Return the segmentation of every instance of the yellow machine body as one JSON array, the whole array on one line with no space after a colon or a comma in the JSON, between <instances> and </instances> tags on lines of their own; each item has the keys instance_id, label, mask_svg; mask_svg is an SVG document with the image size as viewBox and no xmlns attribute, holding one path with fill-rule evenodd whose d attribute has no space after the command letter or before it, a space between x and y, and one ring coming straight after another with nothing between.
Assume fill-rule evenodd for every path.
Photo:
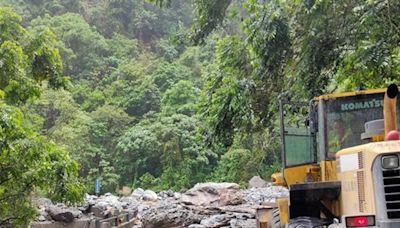
<instances>
[{"instance_id":1,"label":"yellow machine body","mask_svg":"<svg viewBox=\"0 0 400 228\"><path fill-rule=\"evenodd\" d=\"M375 163L379 163L378 165L380 168L381 162L379 158L385 155L400 154L400 141L385 141L366 144L342 150L337 153L338 169L338 179L341 183L342 189L340 199L341 217L356 215L378 215L376 214L387 210L387 208L382 208L376 203L383 203L384 199L379 199L378 195L385 196L385 185L382 179L374 177L374 171L378 172L382 170L375 170ZM391 192L391 193L400 194L400 189ZM382 181L378 183L377 181Z\"/></svg>"},{"instance_id":2,"label":"yellow machine body","mask_svg":"<svg viewBox=\"0 0 400 228\"><path fill-rule=\"evenodd\" d=\"M377 132L368 136L369 141L335 151L332 159L332 152L327 149L324 154L320 154L311 162L295 165L287 165L287 161L285 147L282 154L284 162L282 172L273 174L272 179L273 184L288 187L290 191L290 198L277 199L277 207L279 208L282 227L291 223L298 224L295 216L302 216L303 210L309 210L316 205L320 208L320 213L309 216L318 216L320 221L338 219L338 227L352 227L353 222L367 222L364 227L400 227L400 164L392 170L382 169L382 159L389 157L400 157L400 141L383 141L385 134ZM361 108L376 107L384 108L384 127L386 133L397 128L396 99L383 101L387 89L376 89L360 91L323 95L312 100L314 106L320 106L324 102L350 98L356 101L342 105L342 109L357 107ZM325 112L324 107L318 107L318 134L325 134L316 138L319 144L324 143L326 144L318 147L320 152L329 146L330 138L326 121L329 117ZM398 197L398 201L390 201L387 196L392 194ZM369 95L380 97L370 101L365 99ZM294 137L286 132L282 124L282 133ZM356 102L359 95L363 100L362 102ZM281 115L286 112L281 104ZM385 181L389 178L393 183ZM397 98L398 91L396 86L396 96ZM351 128L351 124L345 127ZM324 124L325 128L320 126ZM285 139L281 140L285 143Z\"/></svg>"}]
</instances>

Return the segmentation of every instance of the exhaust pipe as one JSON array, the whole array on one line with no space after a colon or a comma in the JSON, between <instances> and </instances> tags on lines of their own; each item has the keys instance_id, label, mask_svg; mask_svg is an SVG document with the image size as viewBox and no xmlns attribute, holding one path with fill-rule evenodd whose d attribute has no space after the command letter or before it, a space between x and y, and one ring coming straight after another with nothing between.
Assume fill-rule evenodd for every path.
<instances>
[{"instance_id":1,"label":"exhaust pipe","mask_svg":"<svg viewBox=\"0 0 400 228\"><path fill-rule=\"evenodd\" d=\"M384 122L385 136L388 136L388 133L392 131L397 131L397 96L399 92L397 85L393 84L389 85L385 94L384 101Z\"/></svg>"}]
</instances>

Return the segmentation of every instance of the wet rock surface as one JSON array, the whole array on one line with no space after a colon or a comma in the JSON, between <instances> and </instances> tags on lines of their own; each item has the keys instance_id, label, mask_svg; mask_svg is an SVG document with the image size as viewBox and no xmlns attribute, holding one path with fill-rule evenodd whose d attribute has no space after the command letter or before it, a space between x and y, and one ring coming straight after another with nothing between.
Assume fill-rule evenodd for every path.
<instances>
[{"instance_id":1,"label":"wet rock surface","mask_svg":"<svg viewBox=\"0 0 400 228\"><path fill-rule=\"evenodd\" d=\"M67 207L62 204L53 204L49 199L36 199L34 202L37 206L39 212L36 222L49 221L60 221L68 223L75 219L98 219L107 218L124 213L129 213L132 217L137 219L138 223L134 228L161 228L184 227L197 228L220 227L228 227L239 228L256 227L255 212L255 208L262 204L275 202L276 198L288 196L288 192L285 188L271 186L269 183L263 187L241 190L237 184L233 183L202 183L196 185L191 189L183 193L179 193L171 191L164 191L157 193L149 190L139 189L135 189L130 195L119 197L108 193L101 196L86 195L84 203L78 207Z\"/></svg>"}]
</instances>

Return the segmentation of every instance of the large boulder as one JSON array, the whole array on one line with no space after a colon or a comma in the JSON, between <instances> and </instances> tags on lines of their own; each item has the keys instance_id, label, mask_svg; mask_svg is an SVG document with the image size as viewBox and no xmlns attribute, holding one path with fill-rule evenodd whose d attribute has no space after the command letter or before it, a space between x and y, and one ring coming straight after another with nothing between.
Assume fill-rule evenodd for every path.
<instances>
[{"instance_id":1,"label":"large boulder","mask_svg":"<svg viewBox=\"0 0 400 228\"><path fill-rule=\"evenodd\" d=\"M36 205L38 213L38 218L37 216L36 221L42 222L47 221L54 221L66 223L71 223L76 219L80 219L83 215L82 211L75 207L68 207L62 203L54 204L53 203L50 199L42 198L35 198L31 201Z\"/></svg>"},{"instance_id":2,"label":"large boulder","mask_svg":"<svg viewBox=\"0 0 400 228\"><path fill-rule=\"evenodd\" d=\"M145 210L140 212L140 217L142 224L142 228L160 228L183 227L187 227L192 224L199 224L204 217L204 215L201 215L201 211L191 210L183 207L179 205L168 202L163 202L163 203L152 206Z\"/></svg>"},{"instance_id":3,"label":"large boulder","mask_svg":"<svg viewBox=\"0 0 400 228\"><path fill-rule=\"evenodd\" d=\"M259 176L255 176L253 177L249 180L249 184L248 187L251 188L260 188L267 187L267 182L264 180Z\"/></svg>"},{"instance_id":4,"label":"large boulder","mask_svg":"<svg viewBox=\"0 0 400 228\"><path fill-rule=\"evenodd\" d=\"M91 198L90 201L90 212L92 212L95 217L104 218L113 217L111 216L117 215L124 209L123 206L128 207L128 203L120 201L120 198L111 194L112 193L105 193L107 194L97 197L88 197L86 198Z\"/></svg>"},{"instance_id":5,"label":"large boulder","mask_svg":"<svg viewBox=\"0 0 400 228\"><path fill-rule=\"evenodd\" d=\"M192 189L189 190L181 196L181 202L188 205L207 206L216 206L235 205L239 204L243 202L243 197L238 184L234 183L200 183L195 185Z\"/></svg>"},{"instance_id":6,"label":"large boulder","mask_svg":"<svg viewBox=\"0 0 400 228\"><path fill-rule=\"evenodd\" d=\"M119 197L116 196L108 193L103 196L99 197L97 200L97 205L101 205L103 208L112 207L113 207L119 210L122 210L121 202L119 201Z\"/></svg>"},{"instance_id":7,"label":"large boulder","mask_svg":"<svg viewBox=\"0 0 400 228\"><path fill-rule=\"evenodd\" d=\"M66 223L70 223L74 221L75 217L72 211L62 208L55 206L49 206L46 210L53 220L56 221Z\"/></svg>"},{"instance_id":8,"label":"large boulder","mask_svg":"<svg viewBox=\"0 0 400 228\"><path fill-rule=\"evenodd\" d=\"M132 197L138 200L141 199L145 191L141 188L138 188L136 189L132 192L131 197Z\"/></svg>"},{"instance_id":9,"label":"large boulder","mask_svg":"<svg viewBox=\"0 0 400 228\"><path fill-rule=\"evenodd\" d=\"M143 195L142 198L145 201L156 201L158 200L158 196L157 195L154 191L148 190L146 190Z\"/></svg>"}]
</instances>

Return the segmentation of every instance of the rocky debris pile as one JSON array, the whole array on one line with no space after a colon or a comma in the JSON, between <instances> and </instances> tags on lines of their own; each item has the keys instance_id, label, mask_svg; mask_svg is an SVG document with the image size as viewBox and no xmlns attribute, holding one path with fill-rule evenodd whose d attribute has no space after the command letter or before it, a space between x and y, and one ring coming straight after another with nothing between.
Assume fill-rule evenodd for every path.
<instances>
[{"instance_id":1,"label":"rocky debris pile","mask_svg":"<svg viewBox=\"0 0 400 228\"><path fill-rule=\"evenodd\" d=\"M244 199L248 205L258 205L268 203L274 203L277 198L289 197L288 196L288 191L286 188L278 186L272 186L270 182L265 186L267 187L257 188L252 188L244 190L243 191Z\"/></svg>"},{"instance_id":2,"label":"rocky debris pile","mask_svg":"<svg viewBox=\"0 0 400 228\"><path fill-rule=\"evenodd\" d=\"M83 212L77 208L74 208L68 207L64 204L60 203L56 204L53 204L51 200L44 198L36 198L38 199L34 199L34 202L37 206L38 212L38 216L36 220L41 222L44 221L57 221L67 223L69 223L75 220L75 219L79 219L85 216Z\"/></svg>"},{"instance_id":3,"label":"rocky debris pile","mask_svg":"<svg viewBox=\"0 0 400 228\"><path fill-rule=\"evenodd\" d=\"M131 195L120 197L115 196L109 193L98 197L90 195L86 195L84 204L76 208L69 208L61 204L54 205L49 199L38 199L34 202L38 205L39 214L37 221L57 221L68 223L74 219L85 218L96 219L112 217L121 213L128 213L139 221L135 228L156 228L179 227L201 228L212 227L256 227L255 214L255 208L259 205L266 202L274 202L276 197L287 197L288 193L286 189L279 187L274 187L268 184L260 188L253 188L242 190L236 183L202 183L196 185L191 189L183 193L179 193L171 191L162 191L157 194L151 190L135 189Z\"/></svg>"}]
</instances>

